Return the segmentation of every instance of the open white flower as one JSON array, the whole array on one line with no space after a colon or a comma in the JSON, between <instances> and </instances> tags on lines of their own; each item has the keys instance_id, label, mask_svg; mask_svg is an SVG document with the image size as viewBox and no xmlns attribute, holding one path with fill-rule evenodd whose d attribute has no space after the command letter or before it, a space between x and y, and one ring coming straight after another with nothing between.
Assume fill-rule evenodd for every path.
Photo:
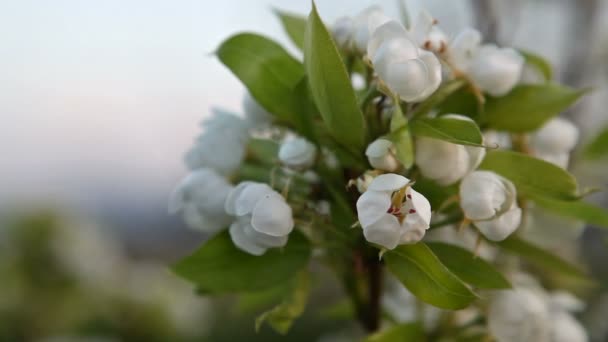
<instances>
[{"instance_id":1,"label":"open white flower","mask_svg":"<svg viewBox=\"0 0 608 342\"><path fill-rule=\"evenodd\" d=\"M303 138L293 138L287 140L281 144L278 154L279 160L285 165L294 169L305 169L311 167L315 162L317 150L315 146L307 140Z\"/></svg>"},{"instance_id":2,"label":"open white flower","mask_svg":"<svg viewBox=\"0 0 608 342\"><path fill-rule=\"evenodd\" d=\"M225 179L212 169L202 168L193 171L179 183L171 195L169 201L169 212L172 213L182 212L185 221L188 226L211 234L216 232L228 226L232 220L230 216L224 211L224 203L229 193L233 188Z\"/></svg>"},{"instance_id":3,"label":"open white flower","mask_svg":"<svg viewBox=\"0 0 608 342\"><path fill-rule=\"evenodd\" d=\"M568 120L557 117L549 121L531 136L530 146L535 156L539 158L563 168L567 168L569 160L570 154L578 142L579 134L578 128Z\"/></svg>"},{"instance_id":4,"label":"open white flower","mask_svg":"<svg viewBox=\"0 0 608 342\"><path fill-rule=\"evenodd\" d=\"M370 184L366 192L361 195L357 202L357 209L359 221L362 227L365 238L370 242L375 243L389 249L393 249L400 244L411 244L420 241L429 227L431 216L431 209L430 204L424 196L412 189L407 178L396 174L384 174L375 178Z\"/></svg>"},{"instance_id":5,"label":"open white flower","mask_svg":"<svg viewBox=\"0 0 608 342\"><path fill-rule=\"evenodd\" d=\"M272 119L272 115L267 111L247 92L243 98L242 106L245 115L245 119L250 127L253 128L265 127L265 126L269 125Z\"/></svg>"},{"instance_id":6,"label":"open white flower","mask_svg":"<svg viewBox=\"0 0 608 342\"><path fill-rule=\"evenodd\" d=\"M516 50L509 48L499 48L492 44L481 45L482 36L477 30L471 29L466 29L459 34L455 38L451 43L449 47L449 60L461 71L467 73L480 89L494 96L501 96L509 92L517 83L521 76L524 64L524 58Z\"/></svg>"},{"instance_id":7,"label":"open white flower","mask_svg":"<svg viewBox=\"0 0 608 342\"><path fill-rule=\"evenodd\" d=\"M438 139L423 137L417 137L415 147L415 162L424 177L437 181L436 182L441 185L450 185L461 179L467 174L477 168L485 156L485 148L455 144ZM471 119L460 115L450 114L444 116L464 120L471 120Z\"/></svg>"},{"instance_id":8,"label":"open white flower","mask_svg":"<svg viewBox=\"0 0 608 342\"><path fill-rule=\"evenodd\" d=\"M400 164L396 158L396 148L393 143L389 140L383 138L379 138L369 144L365 152L366 155L371 166L376 169L385 171L390 172L394 172L399 168Z\"/></svg>"},{"instance_id":9,"label":"open white flower","mask_svg":"<svg viewBox=\"0 0 608 342\"><path fill-rule=\"evenodd\" d=\"M442 78L441 65L435 55L431 52L420 49L409 33L397 22L392 20L383 24L374 30L367 47L367 54L373 64L375 72L388 88L406 102L417 102L422 101L432 94L439 87Z\"/></svg>"},{"instance_id":10,"label":"open white flower","mask_svg":"<svg viewBox=\"0 0 608 342\"><path fill-rule=\"evenodd\" d=\"M225 209L228 214L236 217L236 221L232 223L229 230L232 240L239 249L254 255L263 255L268 248L281 247L287 243L288 237L294 226L291 207L286 202L284 198L266 184L246 181L239 184L228 194L225 203Z\"/></svg>"},{"instance_id":11,"label":"open white flower","mask_svg":"<svg viewBox=\"0 0 608 342\"><path fill-rule=\"evenodd\" d=\"M240 165L244 157L247 140L248 140L248 127L244 120L233 114L214 108L212 116L201 124L204 131L196 140L194 146L185 154L185 163L192 170L200 168L211 168L223 174L229 174L235 171Z\"/></svg>"},{"instance_id":12,"label":"open white flower","mask_svg":"<svg viewBox=\"0 0 608 342\"><path fill-rule=\"evenodd\" d=\"M460 204L466 218L472 221L482 234L487 238L494 241L498 241L503 240L516 230L521 221L521 209L516 205L517 194L513 183L493 172L489 171L475 171L464 177L460 185Z\"/></svg>"}]
</instances>

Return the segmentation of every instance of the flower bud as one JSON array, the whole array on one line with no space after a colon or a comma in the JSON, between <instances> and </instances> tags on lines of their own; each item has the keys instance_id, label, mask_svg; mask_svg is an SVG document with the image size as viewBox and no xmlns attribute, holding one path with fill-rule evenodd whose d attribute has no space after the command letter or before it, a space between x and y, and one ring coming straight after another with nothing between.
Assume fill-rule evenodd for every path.
<instances>
[{"instance_id":1,"label":"flower bud","mask_svg":"<svg viewBox=\"0 0 608 342\"><path fill-rule=\"evenodd\" d=\"M192 172L179 183L171 195L169 201L169 212L172 213L182 212L187 225L192 228L196 229L212 234L227 226L231 221L231 217L224 211L224 202L233 187L222 177L213 170L206 168L202 168Z\"/></svg>"},{"instance_id":2,"label":"flower bud","mask_svg":"<svg viewBox=\"0 0 608 342\"><path fill-rule=\"evenodd\" d=\"M377 175L377 171L369 170L367 171L357 178L355 182L357 189L361 194L365 192L373 180Z\"/></svg>"},{"instance_id":3,"label":"flower bud","mask_svg":"<svg viewBox=\"0 0 608 342\"><path fill-rule=\"evenodd\" d=\"M569 157L571 152L576 145L579 137L579 132L577 127L567 120L557 117L548 122L531 136L530 146L535 156L539 158L564 168L568 167Z\"/></svg>"},{"instance_id":4,"label":"flower bud","mask_svg":"<svg viewBox=\"0 0 608 342\"><path fill-rule=\"evenodd\" d=\"M279 160L285 165L294 169L305 169L310 167L314 164L316 156L316 146L303 138L293 138L282 143L278 152Z\"/></svg>"},{"instance_id":5,"label":"flower bud","mask_svg":"<svg viewBox=\"0 0 608 342\"><path fill-rule=\"evenodd\" d=\"M292 210L283 197L266 184L253 182L242 182L229 193L225 202L225 212L237 218L230 227L229 232L234 243L241 250L254 255L263 255L268 248L281 247L287 243L288 237L294 226Z\"/></svg>"},{"instance_id":6,"label":"flower bud","mask_svg":"<svg viewBox=\"0 0 608 342\"><path fill-rule=\"evenodd\" d=\"M425 197L411 188L408 179L396 174L384 174L375 178L370 184L367 190L359 198L357 202L357 209L359 221L363 229L364 235L367 241L380 245L388 249L393 249L400 244L411 244L420 241L429 227L431 216L431 205Z\"/></svg>"},{"instance_id":7,"label":"flower bud","mask_svg":"<svg viewBox=\"0 0 608 342\"><path fill-rule=\"evenodd\" d=\"M472 221L482 234L487 238L494 241L499 241L504 239L516 230L520 223L521 219L521 211L516 202L517 196L515 187L510 181L490 171L475 171L464 177L460 185L460 204L466 218Z\"/></svg>"},{"instance_id":8,"label":"flower bud","mask_svg":"<svg viewBox=\"0 0 608 342\"><path fill-rule=\"evenodd\" d=\"M376 28L391 20L388 16L387 17L379 6L371 6L363 11L355 17L353 24L353 41L354 47L359 53L363 53L366 51L370 37Z\"/></svg>"},{"instance_id":9,"label":"flower bud","mask_svg":"<svg viewBox=\"0 0 608 342\"><path fill-rule=\"evenodd\" d=\"M390 172L394 172L398 169L400 165L395 155L396 149L394 145L390 140L380 138L368 145L365 153L368 158L370 165L376 169Z\"/></svg>"}]
</instances>

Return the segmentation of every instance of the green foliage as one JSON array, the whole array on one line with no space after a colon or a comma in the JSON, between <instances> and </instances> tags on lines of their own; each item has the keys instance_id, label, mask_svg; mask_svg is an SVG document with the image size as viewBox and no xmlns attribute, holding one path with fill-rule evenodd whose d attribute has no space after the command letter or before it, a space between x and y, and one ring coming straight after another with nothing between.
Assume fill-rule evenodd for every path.
<instances>
[{"instance_id":1,"label":"green foliage","mask_svg":"<svg viewBox=\"0 0 608 342\"><path fill-rule=\"evenodd\" d=\"M528 51L519 49L519 52L525 59L526 64L530 65L538 71L544 78L548 82L552 80L553 76L553 71L551 66L549 62L544 58L538 55Z\"/></svg>"},{"instance_id":2,"label":"green foliage","mask_svg":"<svg viewBox=\"0 0 608 342\"><path fill-rule=\"evenodd\" d=\"M494 129L520 133L533 131L542 127L544 123L561 112L566 109L582 96L587 90L579 90L556 84L548 83L546 84L518 85L507 95L500 97L488 97L485 106L484 116L487 126Z\"/></svg>"},{"instance_id":3,"label":"green foliage","mask_svg":"<svg viewBox=\"0 0 608 342\"><path fill-rule=\"evenodd\" d=\"M398 161L402 163L405 168L410 168L414 162L414 155L413 144L407 119L405 117L399 105L394 105L393 112L390 124L391 133L386 137L394 143L396 150L396 157Z\"/></svg>"},{"instance_id":4,"label":"green foliage","mask_svg":"<svg viewBox=\"0 0 608 342\"><path fill-rule=\"evenodd\" d=\"M183 259L173 266L174 272L182 277L194 282L201 291L212 294L219 293L241 292L262 290L275 286L281 282L291 278L307 264L310 256L310 244L303 235L297 232L291 234L287 246L281 249L271 249L261 256L255 256L244 252L236 248L232 242L228 232L224 231L211 239L191 255Z\"/></svg>"},{"instance_id":5,"label":"green foliage","mask_svg":"<svg viewBox=\"0 0 608 342\"><path fill-rule=\"evenodd\" d=\"M584 149L585 157L593 160L602 158L608 155L608 127L602 130Z\"/></svg>"},{"instance_id":6,"label":"green foliage","mask_svg":"<svg viewBox=\"0 0 608 342\"><path fill-rule=\"evenodd\" d=\"M493 171L512 181L517 188L519 194L529 196L533 195L556 199L569 200L574 200L578 198L577 192L578 188L575 178L566 171L559 167L547 162L521 153L509 151L495 150L487 153L479 169L481 169Z\"/></svg>"},{"instance_id":7,"label":"green foliage","mask_svg":"<svg viewBox=\"0 0 608 342\"><path fill-rule=\"evenodd\" d=\"M263 313L257 318L255 323L256 327L256 331L259 331L263 323L267 322L274 330L283 335L287 333L296 319L303 313L308 299L310 288L310 275L305 271L301 271L292 282L291 291L281 303L270 310Z\"/></svg>"},{"instance_id":8,"label":"green foliage","mask_svg":"<svg viewBox=\"0 0 608 342\"><path fill-rule=\"evenodd\" d=\"M417 118L423 116L431 111L435 107L439 106L447 100L453 95L458 93L463 87L467 83L461 79L456 79L448 81L439 87L435 93L434 93L428 98L417 106L413 112L412 115L413 118Z\"/></svg>"},{"instance_id":9,"label":"green foliage","mask_svg":"<svg viewBox=\"0 0 608 342\"><path fill-rule=\"evenodd\" d=\"M297 106L297 94L293 91L304 75L304 69L301 63L287 53L283 47L268 38L253 33L242 33L231 37L222 43L217 51L217 55L224 65L230 69L243 83L258 103L272 114L283 121L293 124Z\"/></svg>"},{"instance_id":10,"label":"green foliage","mask_svg":"<svg viewBox=\"0 0 608 342\"><path fill-rule=\"evenodd\" d=\"M582 220L590 224L608 228L608 212L604 209L590 203L580 200L569 201L544 197L542 196L531 196L537 205L555 213L561 216Z\"/></svg>"},{"instance_id":11,"label":"green foliage","mask_svg":"<svg viewBox=\"0 0 608 342\"><path fill-rule=\"evenodd\" d=\"M482 135L480 129L474 121L465 120L443 116L435 118L422 118L412 121L410 125L413 136L423 136L443 140L456 144L476 146L482 146Z\"/></svg>"},{"instance_id":12,"label":"green foliage","mask_svg":"<svg viewBox=\"0 0 608 342\"><path fill-rule=\"evenodd\" d=\"M421 242L416 244L399 246L394 250L385 253L384 258L388 268L400 281L406 288L422 301L440 308L449 309L460 309L466 307L478 297L455 275L444 265L428 246Z\"/></svg>"},{"instance_id":13,"label":"green foliage","mask_svg":"<svg viewBox=\"0 0 608 342\"><path fill-rule=\"evenodd\" d=\"M293 14L278 10L275 10L275 14L278 16L281 21L283 27L286 32L293 43L302 51L304 47L304 40L306 25L306 18L298 15Z\"/></svg>"},{"instance_id":14,"label":"green foliage","mask_svg":"<svg viewBox=\"0 0 608 342\"><path fill-rule=\"evenodd\" d=\"M502 248L507 251L518 255L532 263L544 269L550 270L570 277L580 278L587 280L587 275L580 268L545 250L516 236L512 235L507 239L497 243Z\"/></svg>"},{"instance_id":15,"label":"green foliage","mask_svg":"<svg viewBox=\"0 0 608 342\"><path fill-rule=\"evenodd\" d=\"M405 323L392 326L390 328L380 331L369 336L363 342L385 342L408 341L425 341L425 334L423 329L420 323L415 322L413 323Z\"/></svg>"},{"instance_id":16,"label":"green foliage","mask_svg":"<svg viewBox=\"0 0 608 342\"><path fill-rule=\"evenodd\" d=\"M357 151L363 148L366 138L365 124L362 113L358 105L356 95L352 87L350 79L344 64L330 34L318 14L316 8L313 3L313 8L308 19L305 37L305 68L309 81L312 97L331 135L341 144L353 150Z\"/></svg>"},{"instance_id":17,"label":"green foliage","mask_svg":"<svg viewBox=\"0 0 608 342\"><path fill-rule=\"evenodd\" d=\"M463 280L475 287L483 289L505 289L511 287L509 281L491 264L467 250L457 246L444 243L433 242L426 244L439 259L450 271Z\"/></svg>"}]
</instances>

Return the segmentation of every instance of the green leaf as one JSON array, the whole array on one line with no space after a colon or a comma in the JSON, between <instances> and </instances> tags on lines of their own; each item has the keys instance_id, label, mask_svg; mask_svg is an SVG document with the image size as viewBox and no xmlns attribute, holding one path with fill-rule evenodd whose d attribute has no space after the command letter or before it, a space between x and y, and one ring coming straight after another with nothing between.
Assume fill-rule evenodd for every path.
<instances>
[{"instance_id":1,"label":"green leaf","mask_svg":"<svg viewBox=\"0 0 608 342\"><path fill-rule=\"evenodd\" d=\"M291 233L288 244L282 249L269 249L263 256L256 256L243 252L235 247L228 232L224 231L212 238L191 255L181 260L172 267L173 271L180 276L193 282L203 291L209 293L231 293L263 290L275 286L281 282L291 278L301 269L306 266L310 256L310 245L304 236L298 232Z\"/></svg>"},{"instance_id":2,"label":"green leaf","mask_svg":"<svg viewBox=\"0 0 608 342\"><path fill-rule=\"evenodd\" d=\"M594 159L599 159L608 155L608 126L603 131L598 134L585 148L585 157L591 159L596 160Z\"/></svg>"},{"instance_id":3,"label":"green leaf","mask_svg":"<svg viewBox=\"0 0 608 342\"><path fill-rule=\"evenodd\" d=\"M267 139L253 138L249 140L247 147L247 161L254 161L260 164L265 165L271 166L276 164L278 153L279 148L279 144L275 141Z\"/></svg>"},{"instance_id":4,"label":"green leaf","mask_svg":"<svg viewBox=\"0 0 608 342\"><path fill-rule=\"evenodd\" d=\"M439 87L432 95L423 102L418 105L412 113L412 118L418 118L426 114L436 107L440 105L454 94L458 92L463 88L466 83L463 79L456 79L447 82Z\"/></svg>"},{"instance_id":5,"label":"green leaf","mask_svg":"<svg viewBox=\"0 0 608 342\"><path fill-rule=\"evenodd\" d=\"M366 134L365 125L363 114L358 106L357 99L345 66L329 32L321 20L314 4L307 23L305 38L305 68L308 76L312 97L331 135L341 144L357 151L363 148Z\"/></svg>"},{"instance_id":6,"label":"green leaf","mask_svg":"<svg viewBox=\"0 0 608 342\"><path fill-rule=\"evenodd\" d=\"M415 187L417 191L423 194L429 201L433 210L438 210L441 205L447 200L451 197L458 194L458 185L454 184L449 186L442 186L432 180L422 177L416 179Z\"/></svg>"},{"instance_id":7,"label":"green leaf","mask_svg":"<svg viewBox=\"0 0 608 342\"><path fill-rule=\"evenodd\" d=\"M282 25L292 42L302 51L304 47L304 40L306 25L306 19L305 17L278 10L275 10L275 14L280 18Z\"/></svg>"},{"instance_id":8,"label":"green leaf","mask_svg":"<svg viewBox=\"0 0 608 342\"><path fill-rule=\"evenodd\" d=\"M240 79L258 103L267 110L278 118L287 122L293 122L293 117L297 107L297 94L293 91L304 75L303 65L290 55L277 43L265 37L249 33L242 33L234 36L223 42L218 49L217 55L224 65L230 69L236 77Z\"/></svg>"},{"instance_id":9,"label":"green leaf","mask_svg":"<svg viewBox=\"0 0 608 342\"><path fill-rule=\"evenodd\" d=\"M475 96L469 88L460 88L449 96L436 107L439 115L448 114L461 114L469 117L477 121L479 114L479 105Z\"/></svg>"},{"instance_id":10,"label":"green leaf","mask_svg":"<svg viewBox=\"0 0 608 342\"><path fill-rule=\"evenodd\" d=\"M476 256L471 252L463 248L453 245L437 242L426 244L439 259L450 271L463 280L477 288L486 289L504 289L512 287L507 279L489 263L481 258Z\"/></svg>"},{"instance_id":11,"label":"green leaf","mask_svg":"<svg viewBox=\"0 0 608 342\"><path fill-rule=\"evenodd\" d=\"M425 341L425 335L424 331L422 327L417 321L413 323L405 323L397 325L392 326L388 328L373 334L367 337L363 342L385 342L408 341Z\"/></svg>"},{"instance_id":12,"label":"green leaf","mask_svg":"<svg viewBox=\"0 0 608 342\"><path fill-rule=\"evenodd\" d=\"M274 330L283 335L287 333L296 319L303 313L308 299L310 288L309 272L304 271L299 273L295 279L294 279L291 291L281 303L272 309L261 314L255 321L256 331L259 331L263 323L267 322Z\"/></svg>"},{"instance_id":13,"label":"green leaf","mask_svg":"<svg viewBox=\"0 0 608 342\"><path fill-rule=\"evenodd\" d=\"M531 196L531 198L539 206L564 217L568 217L582 220L589 224L595 225L608 228L608 213L605 209L581 200L576 200L568 201L543 197L541 196Z\"/></svg>"},{"instance_id":14,"label":"green leaf","mask_svg":"<svg viewBox=\"0 0 608 342\"><path fill-rule=\"evenodd\" d=\"M544 58L538 55L528 51L519 49L519 53L524 57L526 64L527 64L533 67L538 71L539 71L544 78L547 82L551 81L553 77L553 73L552 68L549 62Z\"/></svg>"},{"instance_id":15,"label":"green leaf","mask_svg":"<svg viewBox=\"0 0 608 342\"><path fill-rule=\"evenodd\" d=\"M488 152L479 168L481 169L493 171L512 181L515 185L519 193L526 195L534 195L567 200L573 200L578 198L577 193L577 183L573 176L561 168L545 161L523 154L517 152L507 151L496 150Z\"/></svg>"},{"instance_id":16,"label":"green leaf","mask_svg":"<svg viewBox=\"0 0 608 342\"><path fill-rule=\"evenodd\" d=\"M516 86L511 92L504 96L500 97L488 97L485 106L485 117L488 127L498 130L502 130L519 133L533 131L539 129L547 121L569 107L584 94L587 90L579 90L556 84L546 83L548 84L529 84Z\"/></svg>"},{"instance_id":17,"label":"green leaf","mask_svg":"<svg viewBox=\"0 0 608 342\"><path fill-rule=\"evenodd\" d=\"M456 144L475 146L482 147L482 135L480 130L476 123L472 121L443 116L435 118L422 118L411 121L411 131L414 136L421 136L443 140Z\"/></svg>"},{"instance_id":18,"label":"green leaf","mask_svg":"<svg viewBox=\"0 0 608 342\"><path fill-rule=\"evenodd\" d=\"M440 261L430 248L423 243L418 243L413 245L404 245L386 253L384 257L387 267L403 284L406 288L422 301L440 308L449 309L459 309L463 308L476 299L476 295L457 277L451 272Z\"/></svg>"},{"instance_id":19,"label":"green leaf","mask_svg":"<svg viewBox=\"0 0 608 342\"><path fill-rule=\"evenodd\" d=\"M550 270L569 276L585 279L587 279L586 274L576 266L547 251L520 238L512 234L509 238L497 243L503 249L520 256L532 263L544 269Z\"/></svg>"},{"instance_id":20,"label":"green leaf","mask_svg":"<svg viewBox=\"0 0 608 342\"><path fill-rule=\"evenodd\" d=\"M395 105L390 125L391 133L386 137L394 143L396 150L396 157L399 162L403 164L405 168L410 168L414 162L414 155L413 144L408 125L408 122L403 113L399 105Z\"/></svg>"}]
</instances>

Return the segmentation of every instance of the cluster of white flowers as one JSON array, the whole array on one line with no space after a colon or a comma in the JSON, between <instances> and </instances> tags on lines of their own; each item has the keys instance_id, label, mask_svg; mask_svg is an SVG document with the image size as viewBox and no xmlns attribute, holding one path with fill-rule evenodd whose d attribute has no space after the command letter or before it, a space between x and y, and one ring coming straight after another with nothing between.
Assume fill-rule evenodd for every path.
<instances>
[{"instance_id":1,"label":"cluster of white flowers","mask_svg":"<svg viewBox=\"0 0 608 342\"><path fill-rule=\"evenodd\" d=\"M569 121L562 118L555 118L547 122L547 123L532 135L530 143L531 147L535 156L539 158L563 168L568 168L570 154L578 142L579 133L578 128Z\"/></svg>"}]
</instances>

